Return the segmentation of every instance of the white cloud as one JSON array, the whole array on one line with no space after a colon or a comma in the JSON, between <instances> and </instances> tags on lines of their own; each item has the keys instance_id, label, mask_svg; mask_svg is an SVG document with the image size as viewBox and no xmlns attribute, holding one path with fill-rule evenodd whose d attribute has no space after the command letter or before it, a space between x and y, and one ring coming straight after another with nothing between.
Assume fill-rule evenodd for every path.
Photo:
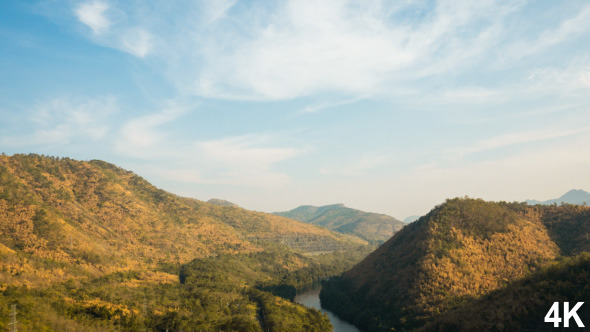
<instances>
[{"instance_id":1,"label":"white cloud","mask_svg":"<svg viewBox=\"0 0 590 332\"><path fill-rule=\"evenodd\" d=\"M263 166L287 159L294 156L301 151L295 149L273 148L263 148L255 147L256 143L268 141L268 138L263 136L249 135L250 136L231 137L218 140L198 142L197 145L211 158L225 162L229 162L237 164L246 164Z\"/></svg>"},{"instance_id":2,"label":"white cloud","mask_svg":"<svg viewBox=\"0 0 590 332\"><path fill-rule=\"evenodd\" d=\"M401 179L400 187L418 201L426 190L440 200L451 195L472 194L477 188L494 188L495 193L515 187L520 172L526 177L525 185L539 189L532 174L545 181L552 172L570 172L564 177L567 181L587 163L582 137L586 138L590 80L587 42L590 7L582 2L545 4L551 13L547 17L531 15L531 9L537 4L526 1L472 1L452 0L430 1L314 1L308 0L272 2L260 1L195 1L151 2L149 6L135 2L87 2L74 8L76 17L87 27L87 37L97 44L131 54L152 67L152 77L165 76L178 89L171 94L225 99L278 100L301 98L285 108L308 103L299 113L310 113L362 100L354 115L370 110L371 122L392 121L391 131L380 136L384 153L391 153L395 140L411 140L395 132L394 121L405 122L425 141L441 139L433 158L408 158L410 151L400 151L404 164L400 166L390 159L369 155L347 164L320 160L325 174L360 175L353 181L375 180L363 188L366 198L377 186L386 201L395 181ZM303 155L306 150L277 139L280 134L211 138L215 130L208 131L206 136L181 137L169 130L184 113L167 110L133 119L122 125L116 151L143 161L151 173L180 182L250 186L286 185L296 174L282 171L282 163ZM64 141L56 127L40 125L38 133L50 141ZM335 151L336 159L350 160L366 152L357 146L345 152ZM92 126L85 138L104 139L100 126ZM337 195L333 181L319 196ZM232 109L243 105L215 100L221 108ZM357 124L339 116L337 123L358 129ZM476 142L456 147L456 140L462 137ZM403 171L415 164L426 165L410 174ZM435 150L420 146L415 146L421 156ZM306 126L305 121L293 121L283 127L292 130L291 125ZM358 146L367 146L373 138L363 136ZM375 173L384 172L390 166L389 178ZM71 122L84 125L84 116ZM509 154L515 151L526 150L523 156ZM563 143L577 140L575 148ZM258 125L270 122L255 118ZM428 119L430 109L438 114ZM472 158L455 158L480 153ZM263 104L249 104L250 109Z\"/></svg>"},{"instance_id":3,"label":"white cloud","mask_svg":"<svg viewBox=\"0 0 590 332\"><path fill-rule=\"evenodd\" d=\"M286 99L323 91L331 91L359 93L378 89L391 71L411 64L415 57L414 50L402 47L405 37L397 31L390 31L379 21L378 14L368 9L354 13L342 2L318 2L295 1L287 3L278 13L273 14L269 23L253 27L244 27L252 38L242 38L238 35L224 36L235 41L229 49L210 43L205 46L204 67L199 76L208 84L195 86L195 94L241 98Z\"/></svg>"},{"instance_id":4,"label":"white cloud","mask_svg":"<svg viewBox=\"0 0 590 332\"><path fill-rule=\"evenodd\" d=\"M249 135L237 137L228 137L216 140L198 141L191 145L178 144L176 148L170 148L174 144L166 143L162 146L167 148L153 147L145 152L144 159L152 161L142 166L145 171L165 180L180 183L185 187L189 184L204 184L225 185L235 187L248 187L271 188L281 187L291 182L291 176L273 169L276 164L303 154L306 150L286 147L269 146L272 136L262 135ZM163 158L174 160L173 165L157 166Z\"/></svg>"},{"instance_id":5,"label":"white cloud","mask_svg":"<svg viewBox=\"0 0 590 332\"><path fill-rule=\"evenodd\" d=\"M273 100L289 99L323 93L348 94L347 98L365 98L377 95L404 95L412 91L424 91L440 85L449 91L462 90L471 94L484 92L485 87L474 87L460 78L479 72L507 70L517 59L542 53L551 46L577 38L586 32L584 23L590 16L590 7L583 8L573 17L559 17L560 24L552 30L536 27L533 36L514 33L514 18L521 17L526 20L527 1L438 1L427 4L421 1L391 2L376 0L360 2L330 0L326 1L288 0L272 4L256 2L238 3L234 0L214 1L185 1L147 6L138 6L123 2L109 7L100 1L78 6L76 12L79 19L96 31L109 31L93 38L99 44L121 50L141 58L151 55L156 70L165 72L170 80L182 93L215 98ZM123 12L114 24L107 18L107 13Z\"/></svg>"},{"instance_id":6,"label":"white cloud","mask_svg":"<svg viewBox=\"0 0 590 332\"><path fill-rule=\"evenodd\" d=\"M462 157L465 155L518 144L545 141L558 138L566 137L590 131L590 127L584 127L575 129L555 130L546 129L530 132L521 132L501 135L488 139L479 142L467 147L461 148L457 150L458 154Z\"/></svg>"},{"instance_id":7,"label":"white cloud","mask_svg":"<svg viewBox=\"0 0 590 332\"><path fill-rule=\"evenodd\" d=\"M34 132L23 135L3 137L0 141L3 145L14 146L36 146L65 145L80 140L88 140L96 142L105 138L111 128L109 117L118 111L117 101L114 97L107 96L100 98L81 101L74 101L68 98L56 98L49 101L37 104L29 119L34 128Z\"/></svg>"},{"instance_id":8,"label":"white cloud","mask_svg":"<svg viewBox=\"0 0 590 332\"><path fill-rule=\"evenodd\" d=\"M149 158L152 157L160 157L161 155L157 153L155 148L161 147L167 143L165 133L158 127L175 120L186 113L186 109L175 105L171 105L160 112L143 116L130 120L121 127L120 132L120 139L117 140L116 145L117 150L133 156Z\"/></svg>"},{"instance_id":9,"label":"white cloud","mask_svg":"<svg viewBox=\"0 0 590 332\"><path fill-rule=\"evenodd\" d=\"M587 24L590 20L590 6L586 6L578 12L576 16L562 21L559 26L553 29L549 28L540 33L534 40L519 40L511 45L507 46L503 53L499 59L504 62L513 62L539 53L558 44L566 42L581 35L590 33L587 28Z\"/></svg>"},{"instance_id":10,"label":"white cloud","mask_svg":"<svg viewBox=\"0 0 590 332\"><path fill-rule=\"evenodd\" d=\"M140 28L131 28L123 31L120 37L121 49L138 57L142 58L146 56L152 48L152 42L153 38L152 34L145 30Z\"/></svg>"},{"instance_id":11,"label":"white cloud","mask_svg":"<svg viewBox=\"0 0 590 332\"><path fill-rule=\"evenodd\" d=\"M85 3L78 5L74 11L77 17L80 21L86 25L91 28L94 34L101 34L107 31L111 25L111 21L109 19L106 15L106 11L109 9L109 5L107 3L100 1L95 1L93 2Z\"/></svg>"},{"instance_id":12,"label":"white cloud","mask_svg":"<svg viewBox=\"0 0 590 332\"><path fill-rule=\"evenodd\" d=\"M130 120L121 126L118 137L114 142L116 151L128 158L133 157L144 162L137 167L151 174L172 181L179 181L187 183L218 184L237 186L270 187L286 185L290 180L289 176L273 169L276 164L303 154L307 150L288 147L276 147L279 134L255 134L209 140L191 141L181 137L163 126L170 124L173 128L175 121L184 121L181 117L187 114L187 108L171 105L162 111Z\"/></svg>"},{"instance_id":13,"label":"white cloud","mask_svg":"<svg viewBox=\"0 0 590 332\"><path fill-rule=\"evenodd\" d=\"M564 68L556 68L552 67L544 68L538 68L531 71L525 83L527 83L526 90L522 89L524 93L539 95L545 95L550 93L562 96L568 96L579 95L583 97L588 96L588 79L590 76L590 63L575 61Z\"/></svg>"},{"instance_id":14,"label":"white cloud","mask_svg":"<svg viewBox=\"0 0 590 332\"><path fill-rule=\"evenodd\" d=\"M146 57L152 50L154 46L154 37L152 33L145 28L134 23L133 15L131 17L124 11L105 2L98 1L79 4L74 10L75 15L80 22L91 28L93 33L90 37L93 41L100 45L113 48L133 55L140 58ZM140 15L143 13L129 13L129 14Z\"/></svg>"},{"instance_id":15,"label":"white cloud","mask_svg":"<svg viewBox=\"0 0 590 332\"><path fill-rule=\"evenodd\" d=\"M292 158L305 152L303 149L288 148L268 146L272 136L264 135L246 135L248 136L231 137L209 141L200 141L195 144L200 156L206 163L207 177L204 182L213 183L239 185L270 186L281 186L291 181L288 175L272 170L272 166L282 161Z\"/></svg>"},{"instance_id":16,"label":"white cloud","mask_svg":"<svg viewBox=\"0 0 590 332\"><path fill-rule=\"evenodd\" d=\"M224 17L225 17L227 11L237 3L237 0L218 0L216 1L207 1L203 2L205 15L207 23L210 24Z\"/></svg>"}]
</instances>

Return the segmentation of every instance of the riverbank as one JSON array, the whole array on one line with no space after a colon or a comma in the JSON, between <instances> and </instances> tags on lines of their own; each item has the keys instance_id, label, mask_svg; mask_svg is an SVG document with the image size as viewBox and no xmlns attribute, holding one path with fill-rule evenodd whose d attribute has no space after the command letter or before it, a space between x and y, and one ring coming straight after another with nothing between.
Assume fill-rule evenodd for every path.
<instances>
[{"instance_id":1,"label":"riverbank","mask_svg":"<svg viewBox=\"0 0 590 332\"><path fill-rule=\"evenodd\" d=\"M321 290L321 285L318 284L308 289L297 294L293 301L309 308L314 308L326 313L331 322L334 327L333 332L362 332L358 328L342 320L333 313L332 312L321 307L321 303L319 298L319 294Z\"/></svg>"}]
</instances>

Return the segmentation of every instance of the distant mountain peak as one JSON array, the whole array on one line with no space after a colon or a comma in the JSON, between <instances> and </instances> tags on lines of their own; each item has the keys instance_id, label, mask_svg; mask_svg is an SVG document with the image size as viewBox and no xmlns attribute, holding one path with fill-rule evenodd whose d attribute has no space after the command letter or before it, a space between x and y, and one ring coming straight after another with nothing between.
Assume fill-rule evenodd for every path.
<instances>
[{"instance_id":1,"label":"distant mountain peak","mask_svg":"<svg viewBox=\"0 0 590 332\"><path fill-rule=\"evenodd\" d=\"M320 206L303 205L289 211L283 212L276 212L273 214L312 224L322 226L341 233L354 235L370 242L381 243L389 238L406 224L388 215L368 212L363 211L347 207L341 203Z\"/></svg>"},{"instance_id":2,"label":"distant mountain peak","mask_svg":"<svg viewBox=\"0 0 590 332\"><path fill-rule=\"evenodd\" d=\"M417 220L422 216L418 215L411 215L413 216L409 216L403 219L403 222L408 223L409 223L413 222Z\"/></svg>"},{"instance_id":3,"label":"distant mountain peak","mask_svg":"<svg viewBox=\"0 0 590 332\"><path fill-rule=\"evenodd\" d=\"M326 205L326 207L347 207L342 203L335 203L337 204Z\"/></svg>"},{"instance_id":4,"label":"distant mountain peak","mask_svg":"<svg viewBox=\"0 0 590 332\"><path fill-rule=\"evenodd\" d=\"M586 204L590 205L590 193L587 192L581 189L572 189L567 192L558 198L544 201L530 200L524 201L528 204L533 205L540 204L544 205L559 204L564 203L576 205L582 205Z\"/></svg>"},{"instance_id":5,"label":"distant mountain peak","mask_svg":"<svg viewBox=\"0 0 590 332\"><path fill-rule=\"evenodd\" d=\"M580 189L572 189L560 197L560 199L571 199L578 200L582 199L583 200L590 200L590 193Z\"/></svg>"}]
</instances>

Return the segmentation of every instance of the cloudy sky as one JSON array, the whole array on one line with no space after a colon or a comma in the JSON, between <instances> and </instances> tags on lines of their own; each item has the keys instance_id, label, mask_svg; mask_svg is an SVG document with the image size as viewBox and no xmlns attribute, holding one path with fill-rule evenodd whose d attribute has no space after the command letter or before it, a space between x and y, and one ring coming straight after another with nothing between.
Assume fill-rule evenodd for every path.
<instances>
[{"instance_id":1,"label":"cloudy sky","mask_svg":"<svg viewBox=\"0 0 590 332\"><path fill-rule=\"evenodd\" d=\"M137 173L159 187L181 195L206 200L214 197L230 200L246 208L267 212L287 210L305 204L343 203L354 208L400 217L425 213L448 197L465 196L511 201L556 198L571 188L590 189L590 5L587 1L487 1L410 1L169 1L0 1L0 150L6 154L32 153L109 161Z\"/></svg>"}]
</instances>

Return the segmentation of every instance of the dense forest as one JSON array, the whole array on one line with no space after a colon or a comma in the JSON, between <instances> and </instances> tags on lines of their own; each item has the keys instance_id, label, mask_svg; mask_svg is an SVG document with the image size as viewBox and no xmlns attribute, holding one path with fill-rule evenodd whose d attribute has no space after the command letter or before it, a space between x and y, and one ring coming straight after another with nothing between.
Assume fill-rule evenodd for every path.
<instances>
[{"instance_id":1,"label":"dense forest","mask_svg":"<svg viewBox=\"0 0 590 332\"><path fill-rule=\"evenodd\" d=\"M18 331L167 331L197 330L210 331L328 331L332 329L326 316L312 309L305 308L290 301L294 290L306 283L344 272L372 250L365 240L332 232L327 229L268 214L248 211L233 205L222 206L177 196L156 188L135 174L102 161L83 162L70 159L32 155L2 156L0 161L0 329L7 330L12 305L16 305Z\"/></svg>"},{"instance_id":2,"label":"dense forest","mask_svg":"<svg viewBox=\"0 0 590 332\"><path fill-rule=\"evenodd\" d=\"M350 234L366 240L373 244L380 244L386 241L396 232L406 225L405 223L387 215L362 211L346 207L342 204L335 204L318 207L307 205L301 206L289 211L283 212L276 212L273 214L312 224L322 226L335 231L345 234Z\"/></svg>"},{"instance_id":3,"label":"dense forest","mask_svg":"<svg viewBox=\"0 0 590 332\"><path fill-rule=\"evenodd\" d=\"M590 284L587 274L588 256L569 260L561 257L579 254L589 250L590 208L572 205L529 206L523 203L487 202L478 199L458 198L449 200L415 222L407 226L343 276L325 281L321 296L322 303L341 316L368 331L412 330L422 327L428 330L481 329L511 330L516 326L528 326L536 322L541 324L553 298L567 298L572 301L583 297ZM498 292L510 293L505 309L492 308L487 297ZM465 315L473 313L474 307L481 310L470 324L457 322ZM538 285L536 293L524 296L522 283ZM563 276L573 276L569 285L562 280ZM568 298L574 288L583 293ZM485 321L494 317L496 325ZM553 273L557 269L562 272Z\"/></svg>"}]
</instances>

